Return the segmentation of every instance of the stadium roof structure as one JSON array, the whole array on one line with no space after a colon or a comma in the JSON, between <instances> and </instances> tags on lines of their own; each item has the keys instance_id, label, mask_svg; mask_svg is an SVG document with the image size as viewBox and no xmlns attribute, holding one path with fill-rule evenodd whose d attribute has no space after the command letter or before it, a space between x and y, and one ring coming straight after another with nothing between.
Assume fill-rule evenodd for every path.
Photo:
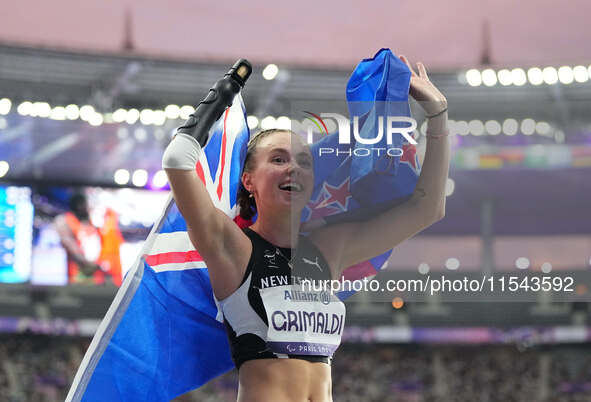
<instances>
[{"instance_id":1,"label":"stadium roof structure","mask_svg":"<svg viewBox=\"0 0 591 402\"><path fill-rule=\"evenodd\" d=\"M0 45L0 85L2 96L18 100L45 101L54 104L90 104L105 112L121 107L141 107L161 108L169 104L192 104L202 98L212 84L228 69L229 65L147 58L142 56L100 53L80 53L68 51ZM538 120L559 121L566 130L582 122L589 123L588 111L591 100L591 82L548 85L516 85L470 86L465 79L465 71L430 71L431 80L447 95L450 106L450 115L456 120L517 118L532 117ZM289 115L291 101L333 102L344 99L344 90L350 71L322 69L288 68L274 80L264 80L261 74L265 66L256 66L244 92L245 104L255 114ZM506 66L510 68L529 66Z\"/></svg>"}]
</instances>

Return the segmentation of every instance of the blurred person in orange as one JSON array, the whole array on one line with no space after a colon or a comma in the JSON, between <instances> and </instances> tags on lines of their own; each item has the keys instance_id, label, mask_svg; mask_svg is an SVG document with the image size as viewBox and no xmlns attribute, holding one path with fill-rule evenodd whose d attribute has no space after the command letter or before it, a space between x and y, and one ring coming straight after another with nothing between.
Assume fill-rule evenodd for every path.
<instances>
[{"instance_id":1,"label":"blurred person in orange","mask_svg":"<svg viewBox=\"0 0 591 402\"><path fill-rule=\"evenodd\" d=\"M102 247L101 234L98 228L95 227L90 220L86 195L81 192L77 192L70 198L69 205L69 211L56 217L54 221L55 227L60 237L61 242L67 253L68 261L68 282L71 283L101 284L105 282L104 273L98 262L101 254Z\"/></svg>"},{"instance_id":2,"label":"blurred person in orange","mask_svg":"<svg viewBox=\"0 0 591 402\"><path fill-rule=\"evenodd\" d=\"M120 247L124 240L118 225L118 215L112 208L107 208L104 217L104 223L102 227L99 231L101 236L101 251L97 261L100 266L111 278L114 284L118 287L122 285L122 274L120 252Z\"/></svg>"}]
</instances>

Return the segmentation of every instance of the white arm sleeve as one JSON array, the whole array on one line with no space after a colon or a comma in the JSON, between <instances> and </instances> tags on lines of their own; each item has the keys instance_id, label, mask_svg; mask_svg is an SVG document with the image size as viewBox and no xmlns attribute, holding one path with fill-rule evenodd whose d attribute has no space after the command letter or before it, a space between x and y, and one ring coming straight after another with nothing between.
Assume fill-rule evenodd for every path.
<instances>
[{"instance_id":1,"label":"white arm sleeve","mask_svg":"<svg viewBox=\"0 0 591 402\"><path fill-rule=\"evenodd\" d=\"M162 169L171 169L194 170L197 162L203 150L197 140L191 136L183 133L179 133L171 140L164 153L162 161Z\"/></svg>"}]
</instances>

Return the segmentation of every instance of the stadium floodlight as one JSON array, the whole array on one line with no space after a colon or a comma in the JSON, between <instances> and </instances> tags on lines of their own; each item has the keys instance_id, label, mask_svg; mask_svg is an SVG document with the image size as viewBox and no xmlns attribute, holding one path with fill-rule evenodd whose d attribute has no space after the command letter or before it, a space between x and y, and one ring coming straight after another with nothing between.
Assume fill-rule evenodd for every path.
<instances>
[{"instance_id":1,"label":"stadium floodlight","mask_svg":"<svg viewBox=\"0 0 591 402\"><path fill-rule=\"evenodd\" d=\"M476 69L471 69L466 72L466 80L471 87L480 86L482 83L482 77L480 71Z\"/></svg>"},{"instance_id":2,"label":"stadium floodlight","mask_svg":"<svg viewBox=\"0 0 591 402\"><path fill-rule=\"evenodd\" d=\"M525 269L529 268L530 264L530 262L528 258L524 257L518 257L515 262L515 266L519 269Z\"/></svg>"},{"instance_id":3,"label":"stadium floodlight","mask_svg":"<svg viewBox=\"0 0 591 402\"><path fill-rule=\"evenodd\" d=\"M457 134L456 121L452 119L448 119L448 128L451 135L453 135Z\"/></svg>"},{"instance_id":4,"label":"stadium floodlight","mask_svg":"<svg viewBox=\"0 0 591 402\"><path fill-rule=\"evenodd\" d=\"M62 106L55 106L51 111L49 118L55 120L65 120L66 118L66 111L64 107Z\"/></svg>"},{"instance_id":5,"label":"stadium floodlight","mask_svg":"<svg viewBox=\"0 0 591 402\"><path fill-rule=\"evenodd\" d=\"M134 108L127 111L126 122L128 124L132 124L136 123L140 116L140 111Z\"/></svg>"},{"instance_id":6,"label":"stadium floodlight","mask_svg":"<svg viewBox=\"0 0 591 402\"><path fill-rule=\"evenodd\" d=\"M494 120L490 120L485 123L485 128L488 134L491 135L496 135L500 134L502 129L501 125L498 121Z\"/></svg>"},{"instance_id":7,"label":"stadium floodlight","mask_svg":"<svg viewBox=\"0 0 591 402\"><path fill-rule=\"evenodd\" d=\"M260 125L262 130L263 129L264 130L276 128L276 121L275 117L271 116L266 116L266 117L262 119Z\"/></svg>"},{"instance_id":8,"label":"stadium floodlight","mask_svg":"<svg viewBox=\"0 0 591 402\"><path fill-rule=\"evenodd\" d=\"M17 111L19 114L24 116L31 115L33 109L33 105L32 103L28 101L23 101L25 102L20 103L18 107L17 106Z\"/></svg>"},{"instance_id":9,"label":"stadium floodlight","mask_svg":"<svg viewBox=\"0 0 591 402\"><path fill-rule=\"evenodd\" d=\"M544 82L549 85L557 84L558 80L558 75L557 70L553 67L546 67L542 70Z\"/></svg>"},{"instance_id":10,"label":"stadium floodlight","mask_svg":"<svg viewBox=\"0 0 591 402\"><path fill-rule=\"evenodd\" d=\"M274 64L268 64L264 69L262 73L263 78L267 80L272 80L276 77L279 72L279 68Z\"/></svg>"},{"instance_id":11,"label":"stadium floodlight","mask_svg":"<svg viewBox=\"0 0 591 402\"><path fill-rule=\"evenodd\" d=\"M464 136L468 135L470 132L470 130L468 122L461 120L463 121L457 121L455 124L456 129L458 134Z\"/></svg>"},{"instance_id":12,"label":"stadium floodlight","mask_svg":"<svg viewBox=\"0 0 591 402\"><path fill-rule=\"evenodd\" d=\"M551 129L550 124L544 121L540 121L542 122L537 122L535 128L536 133L540 134L541 135L547 135L550 133Z\"/></svg>"},{"instance_id":13,"label":"stadium floodlight","mask_svg":"<svg viewBox=\"0 0 591 402\"><path fill-rule=\"evenodd\" d=\"M535 131L536 126L536 122L533 119L529 118L525 118L521 123L521 132L525 135L532 135Z\"/></svg>"},{"instance_id":14,"label":"stadium floodlight","mask_svg":"<svg viewBox=\"0 0 591 402\"><path fill-rule=\"evenodd\" d=\"M519 124L516 119L511 118L509 118L503 121L502 130L505 135L512 136L516 134L519 128Z\"/></svg>"},{"instance_id":15,"label":"stadium floodlight","mask_svg":"<svg viewBox=\"0 0 591 402\"><path fill-rule=\"evenodd\" d=\"M527 70L527 77L531 85L537 85L535 86L542 84L544 81L544 77L543 72L540 68L536 67L534 67Z\"/></svg>"},{"instance_id":16,"label":"stadium floodlight","mask_svg":"<svg viewBox=\"0 0 591 402\"><path fill-rule=\"evenodd\" d=\"M450 270L457 270L460 266L460 262L457 258L453 257L449 258L448 258L445 263L445 267Z\"/></svg>"},{"instance_id":17,"label":"stadium floodlight","mask_svg":"<svg viewBox=\"0 0 591 402\"><path fill-rule=\"evenodd\" d=\"M548 262L544 262L541 266L541 271L544 273L550 273L552 270L552 265Z\"/></svg>"},{"instance_id":18,"label":"stadium floodlight","mask_svg":"<svg viewBox=\"0 0 591 402\"><path fill-rule=\"evenodd\" d=\"M46 118L50 116L51 112L51 106L46 102L34 102L33 105L32 115L41 117Z\"/></svg>"},{"instance_id":19,"label":"stadium floodlight","mask_svg":"<svg viewBox=\"0 0 591 402\"><path fill-rule=\"evenodd\" d=\"M72 104L70 104L65 107L66 115L67 119L71 120L75 120L79 118L80 116L80 111L78 105Z\"/></svg>"},{"instance_id":20,"label":"stadium floodlight","mask_svg":"<svg viewBox=\"0 0 591 402\"><path fill-rule=\"evenodd\" d=\"M249 128L252 129L256 128L257 127L259 123L259 119L255 116L254 115L250 115L248 116L247 117L247 123Z\"/></svg>"},{"instance_id":21,"label":"stadium floodlight","mask_svg":"<svg viewBox=\"0 0 591 402\"><path fill-rule=\"evenodd\" d=\"M99 126L103 124L104 120L103 114L97 113L96 112L92 114L88 120L88 123L93 126Z\"/></svg>"},{"instance_id":22,"label":"stadium floodlight","mask_svg":"<svg viewBox=\"0 0 591 402\"><path fill-rule=\"evenodd\" d=\"M482 82L487 86L491 87L497 84L497 76L494 70L492 69L484 69L481 74L482 76Z\"/></svg>"},{"instance_id":23,"label":"stadium floodlight","mask_svg":"<svg viewBox=\"0 0 591 402\"><path fill-rule=\"evenodd\" d=\"M500 84L504 86L508 86L512 84L513 82L512 76L510 71L507 69L502 69L497 72L497 77Z\"/></svg>"},{"instance_id":24,"label":"stadium floodlight","mask_svg":"<svg viewBox=\"0 0 591 402\"><path fill-rule=\"evenodd\" d=\"M179 115L182 120L187 120L192 113L194 113L195 109L193 106L187 105L185 105L180 108L180 112Z\"/></svg>"},{"instance_id":25,"label":"stadium floodlight","mask_svg":"<svg viewBox=\"0 0 591 402\"><path fill-rule=\"evenodd\" d=\"M557 143L564 143L565 141L565 134L563 130L557 130L554 135L555 141Z\"/></svg>"},{"instance_id":26,"label":"stadium floodlight","mask_svg":"<svg viewBox=\"0 0 591 402\"><path fill-rule=\"evenodd\" d=\"M154 120L154 111L151 109L143 109L140 113L140 122L144 125L148 125L153 124Z\"/></svg>"},{"instance_id":27,"label":"stadium floodlight","mask_svg":"<svg viewBox=\"0 0 591 402\"><path fill-rule=\"evenodd\" d=\"M468 123L469 127L469 130L472 135L477 136L483 135L484 133L485 128L483 122L480 120L473 120Z\"/></svg>"},{"instance_id":28,"label":"stadium floodlight","mask_svg":"<svg viewBox=\"0 0 591 402\"><path fill-rule=\"evenodd\" d=\"M558 70L558 77L560 82L567 85L572 83L574 80L574 74L572 68L568 66L561 66Z\"/></svg>"},{"instance_id":29,"label":"stadium floodlight","mask_svg":"<svg viewBox=\"0 0 591 402\"><path fill-rule=\"evenodd\" d=\"M169 104L171 105L167 105L164 111L166 115L166 118L169 119L174 120L179 118L180 116L180 108L178 105L174 104Z\"/></svg>"},{"instance_id":30,"label":"stadium floodlight","mask_svg":"<svg viewBox=\"0 0 591 402\"><path fill-rule=\"evenodd\" d=\"M0 160L0 178L5 176L8 172L10 168L10 166L8 162L3 160Z\"/></svg>"},{"instance_id":31,"label":"stadium floodlight","mask_svg":"<svg viewBox=\"0 0 591 402\"><path fill-rule=\"evenodd\" d=\"M581 65L580 65L573 67L573 72L574 80L579 83L583 83L588 81L589 79L589 74L586 67Z\"/></svg>"},{"instance_id":32,"label":"stadium floodlight","mask_svg":"<svg viewBox=\"0 0 591 402\"><path fill-rule=\"evenodd\" d=\"M114 112L112 117L114 122L119 123L121 123L125 121L127 117L127 110L122 108L119 108Z\"/></svg>"},{"instance_id":33,"label":"stadium floodlight","mask_svg":"<svg viewBox=\"0 0 591 402\"><path fill-rule=\"evenodd\" d=\"M423 262L418 265L418 272L423 275L429 273L430 269L429 265L427 263Z\"/></svg>"},{"instance_id":34,"label":"stadium floodlight","mask_svg":"<svg viewBox=\"0 0 591 402\"><path fill-rule=\"evenodd\" d=\"M452 179L448 177L446 183L446 197L448 197L452 195L455 189L455 181Z\"/></svg>"},{"instance_id":35,"label":"stadium floodlight","mask_svg":"<svg viewBox=\"0 0 591 402\"><path fill-rule=\"evenodd\" d=\"M286 130L290 130L291 128L291 120L286 116L281 116L277 118L276 123L276 128Z\"/></svg>"},{"instance_id":36,"label":"stadium floodlight","mask_svg":"<svg viewBox=\"0 0 591 402\"><path fill-rule=\"evenodd\" d=\"M92 116L94 115L95 111L94 107L90 105L85 105L80 108L80 118L84 121L89 121Z\"/></svg>"},{"instance_id":37,"label":"stadium floodlight","mask_svg":"<svg viewBox=\"0 0 591 402\"><path fill-rule=\"evenodd\" d=\"M137 187L143 187L147 184L148 178L148 173L146 170L142 169L138 169L133 172L132 179L132 184Z\"/></svg>"},{"instance_id":38,"label":"stadium floodlight","mask_svg":"<svg viewBox=\"0 0 591 402\"><path fill-rule=\"evenodd\" d=\"M12 105L12 103L10 99L6 98L2 98L1 100L0 98L0 115L6 115L10 112Z\"/></svg>"},{"instance_id":39,"label":"stadium floodlight","mask_svg":"<svg viewBox=\"0 0 591 402\"><path fill-rule=\"evenodd\" d=\"M156 188L162 188L166 186L168 182L167 177L167 176L164 170L160 170L155 173L155 174L152 179L152 185Z\"/></svg>"},{"instance_id":40,"label":"stadium floodlight","mask_svg":"<svg viewBox=\"0 0 591 402\"><path fill-rule=\"evenodd\" d=\"M160 126L165 124L166 120L166 115L164 110L157 109L159 110L155 110L153 114L153 124L156 125Z\"/></svg>"},{"instance_id":41,"label":"stadium floodlight","mask_svg":"<svg viewBox=\"0 0 591 402\"><path fill-rule=\"evenodd\" d=\"M527 81L527 79L526 74L524 70L520 68L513 68L515 69L511 70L511 74L512 80L514 85L519 86L520 86L524 85Z\"/></svg>"},{"instance_id":42,"label":"stadium floodlight","mask_svg":"<svg viewBox=\"0 0 591 402\"><path fill-rule=\"evenodd\" d=\"M115 171L114 176L114 180L116 184L120 185L124 185L128 183L130 178L130 174L128 170L124 169L119 169Z\"/></svg>"}]
</instances>

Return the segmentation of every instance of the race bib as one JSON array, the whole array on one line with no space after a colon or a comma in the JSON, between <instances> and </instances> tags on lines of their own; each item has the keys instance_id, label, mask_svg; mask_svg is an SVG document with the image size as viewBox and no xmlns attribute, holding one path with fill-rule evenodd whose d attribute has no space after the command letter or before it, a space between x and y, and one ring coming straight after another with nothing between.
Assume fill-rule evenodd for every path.
<instances>
[{"instance_id":1,"label":"race bib","mask_svg":"<svg viewBox=\"0 0 591 402\"><path fill-rule=\"evenodd\" d=\"M260 289L260 294L265 307L268 321L267 344L274 353L331 356L339 346L345 322L345 306L336 296L327 291L318 291L303 290L301 286L295 285L286 285Z\"/></svg>"}]
</instances>

